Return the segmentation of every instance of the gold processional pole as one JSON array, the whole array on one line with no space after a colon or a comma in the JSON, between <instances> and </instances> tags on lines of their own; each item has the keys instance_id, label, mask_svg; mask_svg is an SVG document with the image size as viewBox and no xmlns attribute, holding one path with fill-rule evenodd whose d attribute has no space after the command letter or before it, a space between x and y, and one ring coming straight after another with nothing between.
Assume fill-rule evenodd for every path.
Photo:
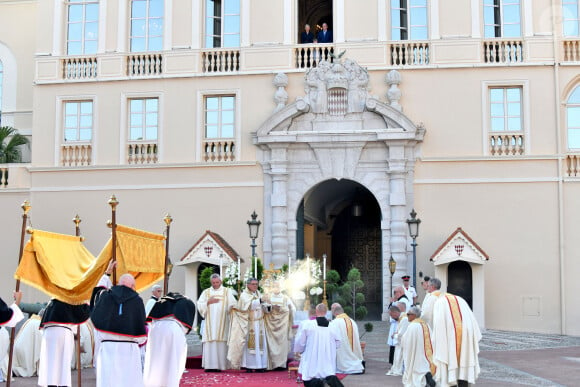
<instances>
[{"instance_id":1,"label":"gold processional pole","mask_svg":"<svg viewBox=\"0 0 580 387\"><path fill-rule=\"evenodd\" d=\"M24 240L26 232L26 225L28 218L28 213L31 207L31 206L28 200L25 200L21 206L22 210L23 210L22 221L21 237L19 254L18 263L19 265L22 258L24 246ZM12 366L14 345L16 330L15 328L11 328L11 332L9 348L9 359L7 372L6 379L6 386L10 387L12 376ZM20 291L20 280L17 280L16 283L15 291L18 292Z\"/></svg>"},{"instance_id":2,"label":"gold processional pole","mask_svg":"<svg viewBox=\"0 0 580 387\"><path fill-rule=\"evenodd\" d=\"M77 376L78 386L81 387L82 383L82 379L81 352L81 330L80 325L77 325L76 346L76 352L77 372ZM78 214L72 219L75 225L75 235L80 238L80 226L81 220Z\"/></svg>"},{"instance_id":3,"label":"gold processional pole","mask_svg":"<svg viewBox=\"0 0 580 387\"><path fill-rule=\"evenodd\" d=\"M168 291L168 285L169 277L171 273L171 265L169 255L169 244L170 226L173 220L168 212L164 218L164 221L166 225L166 250L164 270L164 282L163 295L167 295Z\"/></svg>"},{"instance_id":4,"label":"gold processional pole","mask_svg":"<svg viewBox=\"0 0 580 387\"><path fill-rule=\"evenodd\" d=\"M116 263L116 248L117 244L116 237L116 208L119 202L113 194L107 203L111 206L112 212L111 222L112 236L112 261ZM112 281L113 285L117 285L117 281L116 274L117 272L116 267L113 270Z\"/></svg>"}]
</instances>

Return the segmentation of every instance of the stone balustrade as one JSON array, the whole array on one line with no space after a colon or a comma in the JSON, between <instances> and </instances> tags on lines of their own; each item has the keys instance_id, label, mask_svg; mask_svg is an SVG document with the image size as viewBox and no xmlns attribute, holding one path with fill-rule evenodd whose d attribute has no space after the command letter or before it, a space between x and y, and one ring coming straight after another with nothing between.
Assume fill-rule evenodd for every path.
<instances>
[{"instance_id":1,"label":"stone balustrade","mask_svg":"<svg viewBox=\"0 0 580 387\"><path fill-rule=\"evenodd\" d=\"M161 75L163 72L163 55L160 53L142 53L138 54L132 54L127 56L127 76L150 76Z\"/></svg>"},{"instance_id":2,"label":"stone balustrade","mask_svg":"<svg viewBox=\"0 0 580 387\"><path fill-rule=\"evenodd\" d=\"M302 44L294 47L294 64L296 68L305 69L315 67L323 60L333 61L332 55L335 53L335 48L333 44Z\"/></svg>"},{"instance_id":3,"label":"stone balustrade","mask_svg":"<svg viewBox=\"0 0 580 387\"><path fill-rule=\"evenodd\" d=\"M69 143L61 145L61 165L68 167L83 166L87 166L92 164L92 145L89 143Z\"/></svg>"},{"instance_id":4,"label":"stone balustrade","mask_svg":"<svg viewBox=\"0 0 580 387\"><path fill-rule=\"evenodd\" d=\"M204 161L209 162L220 162L235 161L235 141L223 139L209 140L205 139L203 143L203 151L202 156Z\"/></svg>"},{"instance_id":5,"label":"stone balustrade","mask_svg":"<svg viewBox=\"0 0 580 387\"><path fill-rule=\"evenodd\" d=\"M402 41L398 42L390 42L390 59L391 65L401 66L399 65L410 66L424 66L430 64L430 47L429 42L423 41Z\"/></svg>"},{"instance_id":6,"label":"stone balustrade","mask_svg":"<svg viewBox=\"0 0 580 387\"><path fill-rule=\"evenodd\" d=\"M512 156L523 155L525 151L525 145L524 136L521 132L513 133L507 133L504 132L500 133L493 133L489 134L489 151L492 156Z\"/></svg>"},{"instance_id":7,"label":"stone balustrade","mask_svg":"<svg viewBox=\"0 0 580 387\"><path fill-rule=\"evenodd\" d=\"M68 80L72 80L89 79L96 78L98 73L98 64L97 57L93 56L88 57L67 57L62 60L63 75L63 79Z\"/></svg>"},{"instance_id":8,"label":"stone balustrade","mask_svg":"<svg viewBox=\"0 0 580 387\"><path fill-rule=\"evenodd\" d=\"M158 146L157 142L132 142L127 144L127 164L154 164L158 162Z\"/></svg>"},{"instance_id":9,"label":"stone balustrade","mask_svg":"<svg viewBox=\"0 0 580 387\"><path fill-rule=\"evenodd\" d=\"M216 48L214 49L204 49L202 53L202 71L205 73L221 73L236 72L240 70L240 49L222 49Z\"/></svg>"},{"instance_id":10,"label":"stone balustrade","mask_svg":"<svg viewBox=\"0 0 580 387\"><path fill-rule=\"evenodd\" d=\"M487 40L483 42L484 60L485 63L494 64L501 64L520 63L524 61L523 41L520 39L494 39L492 40Z\"/></svg>"},{"instance_id":11,"label":"stone balustrade","mask_svg":"<svg viewBox=\"0 0 580 387\"><path fill-rule=\"evenodd\" d=\"M12 163L8 164L0 164L0 190L5 189L23 189L30 188L30 180L28 168L31 164L23 163Z\"/></svg>"}]
</instances>

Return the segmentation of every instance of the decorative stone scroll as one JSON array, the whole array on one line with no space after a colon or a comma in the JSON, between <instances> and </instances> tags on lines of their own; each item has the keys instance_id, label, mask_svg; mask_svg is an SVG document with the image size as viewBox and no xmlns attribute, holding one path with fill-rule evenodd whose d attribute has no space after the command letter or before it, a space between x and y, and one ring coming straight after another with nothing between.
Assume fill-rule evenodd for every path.
<instances>
[{"instance_id":1,"label":"decorative stone scroll","mask_svg":"<svg viewBox=\"0 0 580 387\"><path fill-rule=\"evenodd\" d=\"M288 98L288 94L285 89L288 84L288 76L284 73L280 72L274 77L273 84L277 89L274 95L274 99L277 105L274 111L276 112L284 108L287 102Z\"/></svg>"}]
</instances>

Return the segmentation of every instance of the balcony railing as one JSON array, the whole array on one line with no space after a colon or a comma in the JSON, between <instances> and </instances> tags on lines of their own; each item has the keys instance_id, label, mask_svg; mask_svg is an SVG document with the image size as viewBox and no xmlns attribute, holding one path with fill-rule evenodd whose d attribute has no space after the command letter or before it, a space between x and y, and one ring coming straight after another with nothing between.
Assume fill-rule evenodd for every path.
<instances>
[{"instance_id":1,"label":"balcony railing","mask_svg":"<svg viewBox=\"0 0 580 387\"><path fill-rule=\"evenodd\" d=\"M222 139L210 140L206 139L203 143L203 160L207 162L218 162L235 161L235 140L230 140Z\"/></svg>"},{"instance_id":2,"label":"balcony railing","mask_svg":"<svg viewBox=\"0 0 580 387\"><path fill-rule=\"evenodd\" d=\"M565 172L567 177L580 177L580 154L567 154L566 159L565 166L566 170Z\"/></svg>"},{"instance_id":3,"label":"balcony railing","mask_svg":"<svg viewBox=\"0 0 580 387\"><path fill-rule=\"evenodd\" d=\"M523 40L502 40L494 39L492 40L483 41L484 63L501 64L520 63L524 61Z\"/></svg>"},{"instance_id":4,"label":"balcony railing","mask_svg":"<svg viewBox=\"0 0 580 387\"><path fill-rule=\"evenodd\" d=\"M303 44L294 48L294 62L296 68L310 68L315 67L323 60L331 61L333 60L332 56L335 50L334 46L330 44Z\"/></svg>"},{"instance_id":5,"label":"balcony railing","mask_svg":"<svg viewBox=\"0 0 580 387\"><path fill-rule=\"evenodd\" d=\"M163 70L163 55L160 53L142 53L138 54L132 54L127 56L127 76L147 76L158 75L162 74Z\"/></svg>"},{"instance_id":6,"label":"balcony railing","mask_svg":"<svg viewBox=\"0 0 580 387\"><path fill-rule=\"evenodd\" d=\"M390 61L391 65L423 66L430 64L430 47L429 42L413 41L403 41L399 42L392 42L390 45Z\"/></svg>"},{"instance_id":7,"label":"balcony railing","mask_svg":"<svg viewBox=\"0 0 580 387\"><path fill-rule=\"evenodd\" d=\"M61 144L61 165L66 167L83 166L87 166L92 164L92 145L88 143Z\"/></svg>"},{"instance_id":8,"label":"balcony railing","mask_svg":"<svg viewBox=\"0 0 580 387\"><path fill-rule=\"evenodd\" d=\"M562 42L563 46L563 60L566 62L575 62L580 61L580 39L571 39L569 40L565 40Z\"/></svg>"},{"instance_id":9,"label":"balcony railing","mask_svg":"<svg viewBox=\"0 0 580 387\"><path fill-rule=\"evenodd\" d=\"M141 142L137 143L133 142L128 144L127 145L127 164L154 164L158 162L158 146L156 142Z\"/></svg>"},{"instance_id":10,"label":"balcony railing","mask_svg":"<svg viewBox=\"0 0 580 387\"><path fill-rule=\"evenodd\" d=\"M0 164L0 190L5 189L13 189L30 188L30 180L29 175L28 168L31 164L15 163L10 164Z\"/></svg>"},{"instance_id":11,"label":"balcony railing","mask_svg":"<svg viewBox=\"0 0 580 387\"><path fill-rule=\"evenodd\" d=\"M62 60L63 72L63 78L66 80L70 80L89 79L96 78L98 73L98 64L97 59L94 55L90 57L72 57L66 58Z\"/></svg>"},{"instance_id":12,"label":"balcony railing","mask_svg":"<svg viewBox=\"0 0 580 387\"><path fill-rule=\"evenodd\" d=\"M495 133L489 134L489 150L491 155L496 156L512 156L523 155L525 151L525 146L524 135L519 132L517 133Z\"/></svg>"},{"instance_id":13,"label":"balcony railing","mask_svg":"<svg viewBox=\"0 0 580 387\"><path fill-rule=\"evenodd\" d=\"M204 73L235 72L240 70L240 49L221 49L217 48L215 49L207 49L202 52L202 68Z\"/></svg>"}]
</instances>

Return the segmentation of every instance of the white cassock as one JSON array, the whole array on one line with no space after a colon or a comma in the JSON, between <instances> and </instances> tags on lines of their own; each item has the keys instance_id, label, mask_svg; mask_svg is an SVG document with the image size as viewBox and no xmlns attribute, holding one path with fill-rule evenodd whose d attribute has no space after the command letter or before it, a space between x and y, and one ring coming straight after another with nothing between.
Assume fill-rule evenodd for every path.
<instances>
[{"instance_id":1,"label":"white cassock","mask_svg":"<svg viewBox=\"0 0 580 387\"><path fill-rule=\"evenodd\" d=\"M426 385L425 374L429 372L435 373L431 368L431 364L428 356L431 356L432 362L432 352L433 348L431 342L431 337L428 325L423 321L416 319L409 325L401 339L401 344L405 368L402 380L405 387L422 387Z\"/></svg>"},{"instance_id":2,"label":"white cassock","mask_svg":"<svg viewBox=\"0 0 580 387\"><path fill-rule=\"evenodd\" d=\"M433 329L433 311L435 302L438 298L441 292L437 290L431 293L427 293L425 297L421 306L421 319L425 321L428 325L431 330Z\"/></svg>"},{"instance_id":3,"label":"white cassock","mask_svg":"<svg viewBox=\"0 0 580 387\"><path fill-rule=\"evenodd\" d=\"M72 329L76 329L76 325L46 324L42 330L42 335L38 373L38 386L45 386L51 385L62 386L72 386L71 375L71 363L73 359L74 349L74 335Z\"/></svg>"},{"instance_id":4,"label":"white cassock","mask_svg":"<svg viewBox=\"0 0 580 387\"><path fill-rule=\"evenodd\" d=\"M325 327L318 326L316 319L305 322L302 329L297 336L295 342L294 352L302 353L298 372L301 374L304 381L308 381L314 378L325 378L328 376L336 374L336 357L337 349L341 344L339 331L331 326Z\"/></svg>"},{"instance_id":5,"label":"white cassock","mask_svg":"<svg viewBox=\"0 0 580 387\"><path fill-rule=\"evenodd\" d=\"M479 347L478 343L482 337L478 324L473 313L463 298L446 293L440 296L434 304L433 315L433 332L434 362L437 368L436 380L441 387L445 387L456 384L459 379L474 384L480 372L480 368L478 359Z\"/></svg>"},{"instance_id":6,"label":"white cassock","mask_svg":"<svg viewBox=\"0 0 580 387\"><path fill-rule=\"evenodd\" d=\"M141 351L138 344L143 344L147 338L145 337L134 338L95 330L95 341L98 344L95 355L97 387L125 386L138 387L143 386L143 367L141 359Z\"/></svg>"},{"instance_id":7,"label":"white cassock","mask_svg":"<svg viewBox=\"0 0 580 387\"><path fill-rule=\"evenodd\" d=\"M187 343L185 335L188 329L183 326L180 322L172 318L166 318L153 321L150 327L146 349L143 380L146 387L178 387L183 373L185 369L187 354Z\"/></svg>"},{"instance_id":8,"label":"white cassock","mask_svg":"<svg viewBox=\"0 0 580 387\"><path fill-rule=\"evenodd\" d=\"M12 371L16 376L25 377L31 377L37 375L41 344L42 340L42 333L39 329L41 318L37 315L33 315L23 324L15 338Z\"/></svg>"},{"instance_id":9,"label":"white cassock","mask_svg":"<svg viewBox=\"0 0 580 387\"><path fill-rule=\"evenodd\" d=\"M393 376L399 376L403 375L404 362L403 361L403 355L401 347L401 338L405 333L409 325L409 322L406 314L401 313L398 322L396 331L394 335L393 341L395 348L394 358L393 365L386 375Z\"/></svg>"},{"instance_id":10,"label":"white cassock","mask_svg":"<svg viewBox=\"0 0 580 387\"><path fill-rule=\"evenodd\" d=\"M355 321L354 321L345 314L340 314L330 324L331 327L337 330L340 336L341 344L337 351L337 372L347 374L353 374L362 373L364 369L362 364L363 358L362 350L360 344L358 327Z\"/></svg>"},{"instance_id":11,"label":"white cassock","mask_svg":"<svg viewBox=\"0 0 580 387\"><path fill-rule=\"evenodd\" d=\"M90 321L90 320L80 325L81 337L81 368L93 368L93 354L95 345L94 340L94 329ZM75 352L73 358L71 362L71 368L76 369L77 360L76 349L76 340L75 343ZM76 327L74 332L76 335Z\"/></svg>"},{"instance_id":12,"label":"white cassock","mask_svg":"<svg viewBox=\"0 0 580 387\"><path fill-rule=\"evenodd\" d=\"M15 303L9 307L13 312L12 317L7 321L1 324L0 329L0 382L5 381L5 376L7 372L8 364L8 354L9 348L10 336L8 332L4 327L14 327L19 321L23 319L23 314L19 307Z\"/></svg>"},{"instance_id":13,"label":"white cassock","mask_svg":"<svg viewBox=\"0 0 580 387\"><path fill-rule=\"evenodd\" d=\"M231 289L221 286L217 289L211 287L203 291L197 303L197 307L200 314L205 319L201 329L203 351L202 362L203 369L216 369L223 370L227 369L227 342L229 334L230 318L230 310L237 302ZM210 304L206 304L210 297L218 298L220 302Z\"/></svg>"},{"instance_id":14,"label":"white cassock","mask_svg":"<svg viewBox=\"0 0 580 387\"><path fill-rule=\"evenodd\" d=\"M9 334L6 328L0 327L0 382L5 381L5 376L7 372L8 362L9 340L10 342Z\"/></svg>"}]
</instances>

